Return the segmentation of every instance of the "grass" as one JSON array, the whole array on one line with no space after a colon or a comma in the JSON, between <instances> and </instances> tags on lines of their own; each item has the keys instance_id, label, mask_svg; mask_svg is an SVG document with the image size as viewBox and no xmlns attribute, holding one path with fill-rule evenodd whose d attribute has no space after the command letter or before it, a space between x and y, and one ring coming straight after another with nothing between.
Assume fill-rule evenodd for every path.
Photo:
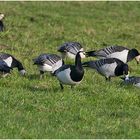
<instances>
[{"instance_id":1,"label":"grass","mask_svg":"<svg viewBox=\"0 0 140 140\"><path fill-rule=\"evenodd\" d=\"M0 2L0 6L1 12L6 14L4 21L6 28L5 32L0 32L0 43L7 46L1 46L1 51L10 53L22 61L28 73L26 77L21 77L16 69L10 76L0 79L0 116L1 120L0 127L0 138L83 138L140 138L140 98L139 89L135 87L121 85L121 80L118 78L113 78L110 83L105 81L105 79L94 71L90 70L85 70L85 75L82 83L72 90L67 85L62 93L60 89L59 84L55 77L51 77L48 73L43 79L39 79L37 68L32 65L32 59L40 54L44 52L49 53L57 53L57 47L67 41L78 41L84 46L85 50L94 50L105 47L107 45L121 45L126 46L129 48L135 48L139 49L140 39L140 2L25 2L23 1L19 2ZM131 75L140 75L139 66L137 66L135 61L128 63L132 69ZM73 61L68 60L67 63L73 63Z\"/></svg>"}]
</instances>

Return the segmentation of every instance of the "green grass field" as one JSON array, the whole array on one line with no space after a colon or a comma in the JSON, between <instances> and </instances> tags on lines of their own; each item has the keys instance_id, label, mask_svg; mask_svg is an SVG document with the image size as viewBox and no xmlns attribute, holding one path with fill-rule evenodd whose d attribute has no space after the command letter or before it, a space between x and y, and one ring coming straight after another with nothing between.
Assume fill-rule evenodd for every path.
<instances>
[{"instance_id":1,"label":"green grass field","mask_svg":"<svg viewBox=\"0 0 140 140\"><path fill-rule=\"evenodd\" d=\"M0 2L0 11L6 15L4 21L6 28L5 32L0 32L0 46L1 52L7 52L13 55L17 58L22 61L27 71L27 77L21 77L16 69L14 70L11 75L5 78L1 78L0 83L0 138L84 138L140 138L140 91L138 88L131 86L125 86L120 84L121 82L120 78L112 78L111 82L106 82L104 77L100 76L96 71L90 70L85 70L85 75L82 83L72 90L69 86L65 86L63 93L60 89L59 83L55 77L51 77L48 73L44 78L40 80L37 69L33 64L32 59L42 53L57 53L57 47L67 41L78 41L83 45L86 51L103 48L107 45L122 45L131 48L136 48L140 50L140 2L25 2ZM128 64L131 68L131 75L140 75L140 65L136 65L136 61L133 61ZM73 60L67 60L67 63L73 63ZM82 61L96 59L94 58L89 58Z\"/></svg>"}]
</instances>

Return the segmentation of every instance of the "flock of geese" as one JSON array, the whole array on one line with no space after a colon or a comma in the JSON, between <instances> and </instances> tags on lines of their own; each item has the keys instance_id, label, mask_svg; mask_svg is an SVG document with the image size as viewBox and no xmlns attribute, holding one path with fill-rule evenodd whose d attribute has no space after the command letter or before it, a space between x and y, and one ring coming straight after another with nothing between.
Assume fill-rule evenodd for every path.
<instances>
[{"instance_id":1,"label":"flock of geese","mask_svg":"<svg viewBox=\"0 0 140 140\"><path fill-rule=\"evenodd\" d=\"M40 74L40 78L46 72L51 72L52 76L56 76L59 81L61 89L65 88L64 87L63 85L70 85L72 89L73 87L81 82L84 76L84 68L88 67L88 68L96 70L100 75L104 76L106 80L110 81L112 76L113 77L124 75L124 77L121 77L124 81L126 83L132 84L136 86L140 87L140 77L132 76L131 78L129 75L129 67L127 63L135 58L138 64L140 61L140 54L137 49L131 49L121 46L109 46L105 48L95 51L96 50L92 51L85 52L84 49L80 43L76 42L67 42L60 46L59 46L58 50L61 54L61 56L54 54L48 53L40 54L37 58L33 59L33 63L38 67ZM4 78L13 68L17 68L19 72L23 75L25 75L26 71L21 62L13 56L9 54L5 53L0 53L0 71ZM2 21L4 15L0 13L0 31L4 31L4 25ZM65 58L75 59L75 64L71 65L64 62ZM84 62L80 61L87 57L95 57L99 59L91 61Z\"/></svg>"}]
</instances>

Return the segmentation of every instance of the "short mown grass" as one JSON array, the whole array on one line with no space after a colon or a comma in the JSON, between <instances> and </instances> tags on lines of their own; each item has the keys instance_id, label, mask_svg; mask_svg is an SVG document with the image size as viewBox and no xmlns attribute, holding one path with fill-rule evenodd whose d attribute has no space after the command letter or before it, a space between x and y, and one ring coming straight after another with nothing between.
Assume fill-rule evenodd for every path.
<instances>
[{"instance_id":1,"label":"short mown grass","mask_svg":"<svg viewBox=\"0 0 140 140\"><path fill-rule=\"evenodd\" d=\"M69 86L65 86L64 92L60 90L59 83L56 78L48 74L40 81L37 69L33 64L32 59L42 53L58 53L56 48L65 42L72 41L77 41L81 43L87 51L100 49L108 45L119 45L126 46L129 48L137 48L140 52L140 2L55 2L22 2L0 2L0 6L1 12L5 14L4 23L6 27L5 31L0 33L0 46L1 52L6 52L11 54L22 61L27 71L26 77L21 77L16 69L14 70L11 75L5 78L1 78L0 83L0 117L1 121L0 126L0 138L140 138L140 89L135 87L122 85L120 78L112 78L111 82L106 82L104 77L103 77L92 70L85 70L85 75L82 83L72 90ZM128 64L131 68L131 75L140 75L140 67L134 60ZM67 63L73 63L73 60L67 60ZM91 60L96 59L94 58L90 58L82 61Z\"/></svg>"}]
</instances>

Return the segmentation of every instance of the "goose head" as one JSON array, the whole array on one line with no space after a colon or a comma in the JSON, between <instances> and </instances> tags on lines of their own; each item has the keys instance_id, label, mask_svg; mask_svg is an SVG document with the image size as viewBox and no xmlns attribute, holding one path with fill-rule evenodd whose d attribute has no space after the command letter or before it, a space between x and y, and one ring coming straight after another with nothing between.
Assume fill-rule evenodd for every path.
<instances>
[{"instance_id":1,"label":"goose head","mask_svg":"<svg viewBox=\"0 0 140 140\"><path fill-rule=\"evenodd\" d=\"M1 21L4 17L4 14L0 13L0 19Z\"/></svg>"},{"instance_id":2,"label":"goose head","mask_svg":"<svg viewBox=\"0 0 140 140\"><path fill-rule=\"evenodd\" d=\"M133 57L133 59L134 57L137 63L138 65L140 61L140 54L137 49L132 49L130 50Z\"/></svg>"}]
</instances>

